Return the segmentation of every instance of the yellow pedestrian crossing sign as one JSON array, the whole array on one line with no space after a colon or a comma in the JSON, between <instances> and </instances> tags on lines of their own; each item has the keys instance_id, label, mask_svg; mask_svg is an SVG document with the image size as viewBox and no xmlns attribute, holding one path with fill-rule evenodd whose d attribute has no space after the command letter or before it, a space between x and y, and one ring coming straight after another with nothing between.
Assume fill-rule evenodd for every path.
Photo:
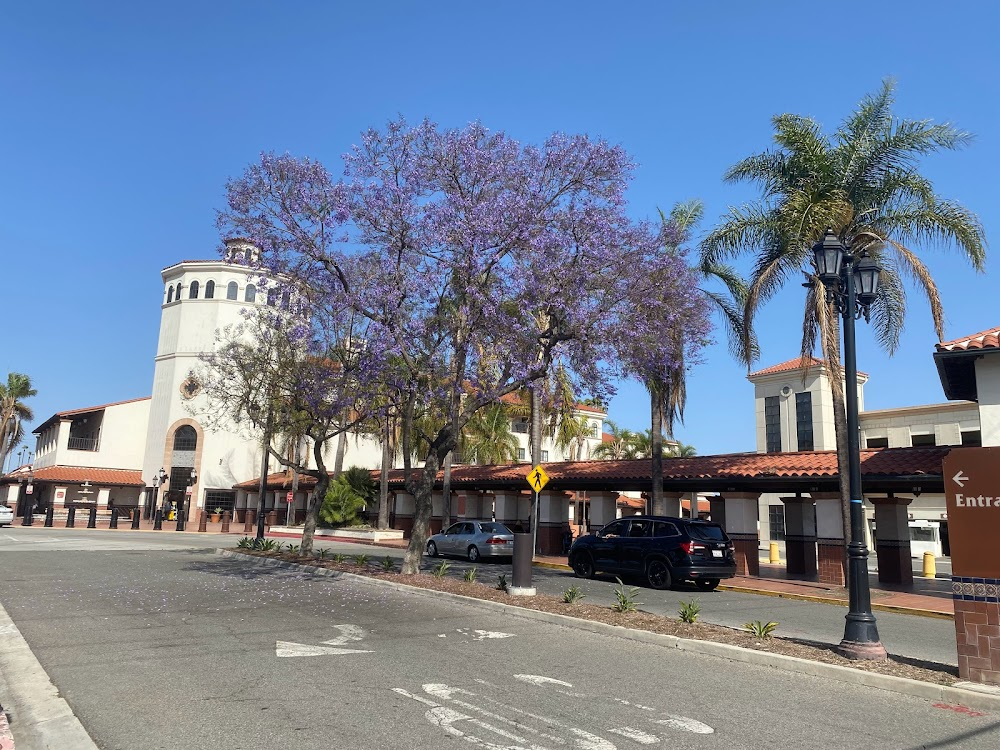
<instances>
[{"instance_id":1,"label":"yellow pedestrian crossing sign","mask_svg":"<svg viewBox=\"0 0 1000 750\"><path fill-rule=\"evenodd\" d=\"M532 471L527 476L527 481L534 491L539 492L549 481L549 477L540 464L534 467Z\"/></svg>"}]
</instances>

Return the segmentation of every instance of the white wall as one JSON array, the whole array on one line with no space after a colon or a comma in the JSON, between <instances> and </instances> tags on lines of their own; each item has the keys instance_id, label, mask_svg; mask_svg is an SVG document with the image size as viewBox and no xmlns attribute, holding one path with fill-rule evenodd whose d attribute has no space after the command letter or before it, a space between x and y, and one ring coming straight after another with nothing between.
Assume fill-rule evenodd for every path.
<instances>
[{"instance_id":1,"label":"white wall","mask_svg":"<svg viewBox=\"0 0 1000 750\"><path fill-rule=\"evenodd\" d=\"M972 402L953 402L864 412L860 415L861 447L866 447L869 439L888 438L888 448L911 447L913 435L935 435L935 445L962 445L962 431L980 430L979 409Z\"/></svg>"},{"instance_id":2,"label":"white wall","mask_svg":"<svg viewBox=\"0 0 1000 750\"><path fill-rule=\"evenodd\" d=\"M978 359L975 364L979 410L983 446L1000 446L1000 356L993 355Z\"/></svg>"}]
</instances>

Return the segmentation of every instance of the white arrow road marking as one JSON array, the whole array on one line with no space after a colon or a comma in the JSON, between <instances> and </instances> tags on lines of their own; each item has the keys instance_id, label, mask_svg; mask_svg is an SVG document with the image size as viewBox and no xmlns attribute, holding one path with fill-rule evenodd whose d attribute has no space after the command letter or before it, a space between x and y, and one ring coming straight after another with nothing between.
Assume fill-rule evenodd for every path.
<instances>
[{"instance_id":1,"label":"white arrow road marking","mask_svg":"<svg viewBox=\"0 0 1000 750\"><path fill-rule=\"evenodd\" d=\"M565 740L533 728L459 699L453 698L453 695L458 694L474 697L475 693L459 688L453 688L443 684L426 684L422 686L424 691L433 696L445 700L449 700L461 707L471 711L477 712L487 717L515 727L521 731L535 734L560 744L565 744Z\"/></svg>"},{"instance_id":2,"label":"white arrow road marking","mask_svg":"<svg viewBox=\"0 0 1000 750\"><path fill-rule=\"evenodd\" d=\"M964 488L965 484L969 479L962 470L958 470L960 471L954 475L953 479L959 486Z\"/></svg>"},{"instance_id":3,"label":"white arrow road marking","mask_svg":"<svg viewBox=\"0 0 1000 750\"><path fill-rule=\"evenodd\" d=\"M482 696L483 699L507 711L511 711L524 716L544 722L549 725L567 729L578 737L574 746L583 750L617 750L614 744L583 730L565 724L553 718L534 714L530 712L507 705L487 696ZM586 697L582 694L565 693L575 697Z\"/></svg>"},{"instance_id":4,"label":"white arrow road marking","mask_svg":"<svg viewBox=\"0 0 1000 750\"><path fill-rule=\"evenodd\" d=\"M538 675L522 674L514 674L514 678L520 681L539 686L551 684L566 687L573 687L572 684L558 679Z\"/></svg>"},{"instance_id":5,"label":"white arrow road marking","mask_svg":"<svg viewBox=\"0 0 1000 750\"><path fill-rule=\"evenodd\" d=\"M318 646L292 642L276 641L276 657L297 657L331 655L339 655L373 653L372 651L364 650L338 648L327 646Z\"/></svg>"},{"instance_id":6,"label":"white arrow road marking","mask_svg":"<svg viewBox=\"0 0 1000 750\"><path fill-rule=\"evenodd\" d=\"M351 642L355 642L363 640L366 634L364 630L358 626L347 624L333 626L337 629L341 631L341 635L333 639L322 642L327 645L336 646L344 645Z\"/></svg>"},{"instance_id":7,"label":"white arrow road marking","mask_svg":"<svg viewBox=\"0 0 1000 750\"><path fill-rule=\"evenodd\" d=\"M715 732L713 728L697 720L686 717L666 714L669 718L660 720L653 720L654 723L698 734L711 734Z\"/></svg>"},{"instance_id":8,"label":"white arrow road marking","mask_svg":"<svg viewBox=\"0 0 1000 750\"><path fill-rule=\"evenodd\" d=\"M660 742L660 738L646 733L641 730L630 727L623 727L609 730L608 731L634 741L640 744L656 744Z\"/></svg>"},{"instance_id":9,"label":"white arrow road marking","mask_svg":"<svg viewBox=\"0 0 1000 750\"><path fill-rule=\"evenodd\" d=\"M496 631L478 630L471 630L467 628L458 628L455 632L465 635L471 635L473 641L481 641L487 639L501 639L514 637L514 634L507 633ZM442 634L437 637L446 637L446 635Z\"/></svg>"}]
</instances>

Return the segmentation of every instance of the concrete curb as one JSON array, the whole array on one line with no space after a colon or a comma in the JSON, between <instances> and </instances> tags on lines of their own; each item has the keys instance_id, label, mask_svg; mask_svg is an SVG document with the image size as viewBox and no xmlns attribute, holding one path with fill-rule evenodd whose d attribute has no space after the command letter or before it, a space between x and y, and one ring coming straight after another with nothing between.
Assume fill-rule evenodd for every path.
<instances>
[{"instance_id":1,"label":"concrete curb","mask_svg":"<svg viewBox=\"0 0 1000 750\"><path fill-rule=\"evenodd\" d=\"M654 633L552 613L542 612L518 606L407 585L309 565L247 555L225 549L216 549L217 554L225 557L242 558L254 565L281 568L384 587L407 593L447 599L481 606L524 618L654 645L756 665L890 691L932 701L963 705L970 708L1000 712L1000 690L994 691L987 687L970 688L940 685L887 675L725 644Z\"/></svg>"},{"instance_id":2,"label":"concrete curb","mask_svg":"<svg viewBox=\"0 0 1000 750\"><path fill-rule=\"evenodd\" d=\"M836 598L766 590L749 587L720 584L719 589L723 590L789 599L790 600L805 601L847 607L849 601ZM940 619L954 620L954 615L950 613L902 606L881 604L872 602L872 610Z\"/></svg>"},{"instance_id":3,"label":"concrete curb","mask_svg":"<svg viewBox=\"0 0 1000 750\"><path fill-rule=\"evenodd\" d=\"M17 627L0 604L0 670L6 677L8 682L1 698L11 717L12 728L17 732L20 750L36 750L63 748L77 750L99 750L41 666Z\"/></svg>"}]
</instances>

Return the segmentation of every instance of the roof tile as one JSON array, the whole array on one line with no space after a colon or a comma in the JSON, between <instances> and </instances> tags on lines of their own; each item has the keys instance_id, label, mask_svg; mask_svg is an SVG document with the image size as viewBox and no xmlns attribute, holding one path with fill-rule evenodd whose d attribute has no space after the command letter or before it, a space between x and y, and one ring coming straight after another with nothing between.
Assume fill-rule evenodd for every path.
<instances>
[{"instance_id":1,"label":"roof tile","mask_svg":"<svg viewBox=\"0 0 1000 750\"><path fill-rule=\"evenodd\" d=\"M1000 326L999 326L947 342L941 342L936 345L936 350L940 352L951 351L951 352L990 349L1000 349Z\"/></svg>"},{"instance_id":2,"label":"roof tile","mask_svg":"<svg viewBox=\"0 0 1000 750\"><path fill-rule=\"evenodd\" d=\"M88 481L94 484L116 486L132 486L141 487L146 485L141 476L141 471L135 470L64 466L59 465L34 469L32 473L34 481L51 482L81 483ZM18 481L23 473L19 469L19 473L12 472L4 477L4 481Z\"/></svg>"}]
</instances>

